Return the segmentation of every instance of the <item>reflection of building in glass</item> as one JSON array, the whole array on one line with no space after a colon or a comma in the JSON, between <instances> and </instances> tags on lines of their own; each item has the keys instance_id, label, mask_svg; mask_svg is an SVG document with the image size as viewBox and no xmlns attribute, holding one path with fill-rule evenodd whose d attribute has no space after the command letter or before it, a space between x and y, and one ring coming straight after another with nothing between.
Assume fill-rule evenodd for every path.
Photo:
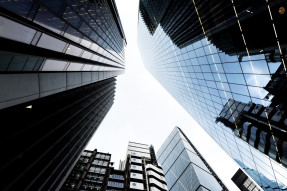
<instances>
[{"instance_id":1,"label":"reflection of building in glass","mask_svg":"<svg viewBox=\"0 0 287 191\"><path fill-rule=\"evenodd\" d=\"M2 190L56 190L60 185L62 179L76 160L95 131L113 104L115 89L115 77L124 72L124 49L126 41L114 0L91 1L85 0L78 1L52 0L24 0L18 1L2 0L0 4L0 39L1 43L0 52L0 87L1 149L7 156L1 159L0 172L4 176L1 181L0 186Z\"/></svg>"},{"instance_id":2,"label":"reflection of building in glass","mask_svg":"<svg viewBox=\"0 0 287 191\"><path fill-rule=\"evenodd\" d=\"M145 24L150 33L152 35L160 24L163 29L177 46L181 47L193 41L195 37L197 38L199 33L202 33L201 29L193 26L200 26L198 21L196 15L190 13L195 13L192 5L192 1L186 1L182 0L174 1L166 0L168 1L144 0L139 0L139 7L140 13ZM193 29L198 28L195 30ZM173 8L176 7L176 9Z\"/></svg>"},{"instance_id":3,"label":"reflection of building in glass","mask_svg":"<svg viewBox=\"0 0 287 191\"><path fill-rule=\"evenodd\" d=\"M245 170L245 172L251 176L260 179L261 184L262 182L262 188L263 186L264 190L274 190L278 191L279 190L287 190L285 189L281 189L285 186L283 184L279 184L279 186L276 181L268 179L268 178L261 173L260 173L254 169L251 169L246 166L242 163L240 161L236 160L241 167ZM257 183L259 180L256 180Z\"/></svg>"},{"instance_id":4,"label":"reflection of building in glass","mask_svg":"<svg viewBox=\"0 0 287 191\"><path fill-rule=\"evenodd\" d=\"M154 33L161 20L168 9L167 9L170 3L170 0L141 0L139 3L139 5L140 13L148 30L152 34Z\"/></svg>"},{"instance_id":5,"label":"reflection of building in glass","mask_svg":"<svg viewBox=\"0 0 287 191\"><path fill-rule=\"evenodd\" d=\"M264 88L265 90L269 92L266 96L265 99L270 100L272 102L270 106L274 107L278 107L282 110L287 110L287 101L285 96L287 92L287 84L286 73L283 65L280 65L280 66L277 70L271 77L271 79ZM285 117L283 124L277 124L280 126L285 127L285 130L287 130L287 121Z\"/></svg>"},{"instance_id":6,"label":"reflection of building in glass","mask_svg":"<svg viewBox=\"0 0 287 191\"><path fill-rule=\"evenodd\" d=\"M287 31L286 27L283 27L281 23L287 20L286 14L279 14L278 12L280 7L286 4L282 2L270 3L266 10L266 2L258 0L252 1L243 1L233 4L236 8L236 14L234 14L233 5L227 0L222 1L214 1L213 3L218 5L216 9L217 11L225 15L220 16L212 14L208 10L211 6L207 8L199 14L201 18L205 18L208 15L214 15L207 20L212 22L212 24L208 23L203 24L208 38L219 50L229 55L238 55L240 61L244 55L245 56L263 53L269 53L270 60L279 55L280 58L280 52L277 48L278 46L276 37L274 34L274 30L270 22L266 23L266 21L270 21L270 15L269 10L273 13L272 16L273 21L276 27L277 35L280 36L280 43L282 47L286 47L287 41L287 37L285 34ZM240 20L240 26L238 25L236 17ZM245 43L248 47L248 54L246 51ZM242 31L244 34L244 41L242 38ZM285 54L285 50L281 52L281 54ZM221 6L217 4L220 2Z\"/></svg>"},{"instance_id":7,"label":"reflection of building in glass","mask_svg":"<svg viewBox=\"0 0 287 191\"><path fill-rule=\"evenodd\" d=\"M272 76L271 79L264 88L269 92L264 99L270 99L271 103L268 107L264 107L263 105L250 102L247 104L230 99L228 100L220 114L216 119L216 122L222 122L225 126L230 128L234 131L235 135L245 141L263 153L267 154L273 159L285 166L287 166L287 111L286 113L287 106L284 97L286 90L287 83L286 82L286 78L282 64Z\"/></svg>"},{"instance_id":8,"label":"reflection of building in glass","mask_svg":"<svg viewBox=\"0 0 287 191\"><path fill-rule=\"evenodd\" d=\"M283 123L287 121L286 120L285 112L275 107L264 107L263 105L257 104L250 102L246 104L229 99L224 108L216 119L216 122L222 122L226 127L230 127L234 132L235 136L236 136L247 142L254 147L263 153L267 154L268 156L282 164L282 165L287 166L287 140L286 125ZM270 128L271 125L272 131Z\"/></svg>"},{"instance_id":9,"label":"reflection of building in glass","mask_svg":"<svg viewBox=\"0 0 287 191\"><path fill-rule=\"evenodd\" d=\"M127 189L132 191L135 190L165 191L167 190L165 179L161 166L157 162L153 146L134 142L129 142L126 159L125 161L121 161L120 165L120 169L124 169L126 174L127 184Z\"/></svg>"},{"instance_id":10,"label":"reflection of building in glass","mask_svg":"<svg viewBox=\"0 0 287 191\"><path fill-rule=\"evenodd\" d=\"M197 150L180 128L176 127L171 133L165 141L157 153L158 162L162 164L163 169L169 190L172 191L187 190L191 191L200 190L211 190L215 191L228 190L223 183Z\"/></svg>"},{"instance_id":11,"label":"reflection of building in glass","mask_svg":"<svg viewBox=\"0 0 287 191\"><path fill-rule=\"evenodd\" d=\"M205 34L208 38L217 48L230 55L234 55L238 54L247 56L244 43L242 40L240 28L238 26L236 16L234 13L233 6L230 2L230 0L226 0L207 2L196 2L182 0L170 1L140 0L140 13L144 22L152 35L154 33L158 25L161 25L164 31L174 43L181 48L188 46L188 45L204 38L204 34L201 25L203 26ZM266 6L265 1L254 0L256 1L242 1L238 3L237 14L243 27L249 28L249 30L245 37L249 45L249 50L251 54L257 54L261 51L274 53L274 47L277 46L276 39L270 39L274 32L272 27L266 28L264 24L265 20L270 20L268 10L263 8ZM286 28L279 24L280 20L281 22L286 18L286 14L275 14L273 18L275 22L280 30L281 35L280 41L282 45L287 43L287 37L283 34L287 32ZM278 12L279 8L285 4L283 3L273 3L269 5L272 12ZM195 5L198 4L195 11ZM263 41L260 39L266 39Z\"/></svg>"},{"instance_id":12,"label":"reflection of building in glass","mask_svg":"<svg viewBox=\"0 0 287 191\"><path fill-rule=\"evenodd\" d=\"M271 113L267 113L268 119L280 115L280 113L275 114L279 106L280 110L286 111L282 106L284 102L283 82L287 79L284 75L279 78L275 78L279 73L286 74L286 60L285 56L286 38L286 12L282 11L286 5L278 1L239 1L226 0L222 1L168 1L169 5L163 9L159 8L158 12L165 12L162 17L154 17L158 24L151 33L139 8L138 37L139 46L145 66L151 73L193 117L234 159L240 161L250 169L259 171L250 175L264 190L276 190L276 185L270 188L263 183L263 176L277 184L278 190L287 189L286 167L276 161L277 148L280 154L284 157L284 142L280 143L274 138L275 144L271 143L268 149L269 155L261 152L247 142L236 137L231 127L227 129L224 123L215 123L215 119L218 117L228 100L234 100L241 103L251 103L268 108L274 108ZM281 117L279 122L270 127L270 132L285 130L284 121ZM260 123L261 110L256 123ZM149 1L144 1L147 8ZM275 155L270 152L276 149ZM154 13L146 11L146 15ZM283 87L280 95L279 87ZM233 120L231 126L235 126Z\"/></svg>"},{"instance_id":13,"label":"reflection of building in glass","mask_svg":"<svg viewBox=\"0 0 287 191\"><path fill-rule=\"evenodd\" d=\"M108 191L116 189L118 191L125 190L125 176L124 171L114 169L114 167L110 166L111 154L98 152L95 150L93 151L85 150L81 155L77 162L74 166L62 187L60 190L64 191L81 190L104 190Z\"/></svg>"},{"instance_id":14,"label":"reflection of building in glass","mask_svg":"<svg viewBox=\"0 0 287 191\"><path fill-rule=\"evenodd\" d=\"M260 190L257 186L253 181L253 180L248 177L241 169L238 169L238 170L232 178L231 178L233 182L237 185L240 190L245 191L260 191Z\"/></svg>"}]
</instances>

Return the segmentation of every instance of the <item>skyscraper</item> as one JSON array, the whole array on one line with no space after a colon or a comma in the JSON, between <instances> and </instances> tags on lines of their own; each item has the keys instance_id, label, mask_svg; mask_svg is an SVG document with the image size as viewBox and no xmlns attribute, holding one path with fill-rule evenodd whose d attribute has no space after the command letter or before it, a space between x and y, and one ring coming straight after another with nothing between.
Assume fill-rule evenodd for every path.
<instances>
[{"instance_id":1,"label":"skyscraper","mask_svg":"<svg viewBox=\"0 0 287 191\"><path fill-rule=\"evenodd\" d=\"M175 127L158 151L157 154L158 162L162 164L163 170L166 180L168 188L171 191L187 190L191 191L200 190L210 190L215 191L228 190L223 183L194 146L182 131L179 127Z\"/></svg>"},{"instance_id":2,"label":"skyscraper","mask_svg":"<svg viewBox=\"0 0 287 191\"><path fill-rule=\"evenodd\" d=\"M154 151L153 146L134 142L129 142L127 153L125 160L120 161L119 169L115 169L111 164L111 154L98 152L97 150L91 151L85 150L73 168L69 176L64 180L65 182L61 189L62 191L75 190L97 190L118 191L123 190L136 191L140 190L161 191L167 191L166 183L161 166L157 162Z\"/></svg>"},{"instance_id":3,"label":"skyscraper","mask_svg":"<svg viewBox=\"0 0 287 191\"><path fill-rule=\"evenodd\" d=\"M125 178L124 171L114 169L111 165L111 154L99 152L95 149L94 151L85 150L81 155L81 156L73 168L73 169L65 181L65 182L60 190L64 191L81 190L115 190L119 191L121 190L125 190Z\"/></svg>"},{"instance_id":4,"label":"skyscraper","mask_svg":"<svg viewBox=\"0 0 287 191\"><path fill-rule=\"evenodd\" d=\"M153 146L134 142L129 142L124 168L123 167L123 163L121 160L120 167L126 172L127 188L129 190L136 190L165 191L167 190L167 188L163 172L161 166L157 162Z\"/></svg>"},{"instance_id":5,"label":"skyscraper","mask_svg":"<svg viewBox=\"0 0 287 191\"><path fill-rule=\"evenodd\" d=\"M151 73L212 137L225 150L236 160L244 164L244 169L255 169L250 175L264 190L279 190L286 189L286 177L287 171L284 166L286 162L286 153L287 131L285 122L287 111L284 97L286 90L286 64L285 47L287 42L286 33L286 27L283 27L286 20L286 5L282 2L276 1L235 1L231 0L217 1L167 1L139 0L138 38L139 46L145 66ZM253 105L247 113L237 113L242 105ZM261 141L264 146L263 150L258 148ZM256 112L255 105L262 109ZM223 114L229 109L229 116ZM247 127L244 134L244 124ZM276 183L270 185L270 181Z\"/></svg>"},{"instance_id":6,"label":"skyscraper","mask_svg":"<svg viewBox=\"0 0 287 191\"><path fill-rule=\"evenodd\" d=\"M0 172L1 176L0 190L54 190L59 187L63 178L69 171L111 107L113 103L115 91L115 77L124 72L124 51L126 40L114 0L95 0L67 1L63 0L41 1L7 1L0 1L0 39L1 43L0 54L0 87L1 149L5 156L1 158Z\"/></svg>"},{"instance_id":7,"label":"skyscraper","mask_svg":"<svg viewBox=\"0 0 287 191\"><path fill-rule=\"evenodd\" d=\"M0 76L1 82L0 86L3 91L0 95L1 103L0 108L4 108L22 103L77 87L95 82L92 76L99 75L104 79L116 76L124 71L124 49L126 41L114 0L92 1L85 0L81 1L66 1L62 0L42 1L5 1L0 2L0 18L2 27L0 33L1 45L0 53L1 61L0 68L1 74Z\"/></svg>"}]
</instances>

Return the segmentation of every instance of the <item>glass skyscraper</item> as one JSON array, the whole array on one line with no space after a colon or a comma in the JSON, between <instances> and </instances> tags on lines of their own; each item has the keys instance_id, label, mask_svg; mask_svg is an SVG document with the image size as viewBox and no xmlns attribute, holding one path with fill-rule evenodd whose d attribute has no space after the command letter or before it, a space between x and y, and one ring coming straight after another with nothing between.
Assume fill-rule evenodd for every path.
<instances>
[{"instance_id":1,"label":"glass skyscraper","mask_svg":"<svg viewBox=\"0 0 287 191\"><path fill-rule=\"evenodd\" d=\"M287 111L285 95L286 95L286 59L287 29L284 25L287 19L285 10L287 6L281 1L235 1L231 0L217 1L184 0L170 1L140 0L139 5L138 32L138 42L145 66L150 72L213 138L225 150L237 161L241 163L244 170L265 190L287 190L287 172L286 168L287 150L287 124L286 119ZM249 169L253 169L251 174Z\"/></svg>"},{"instance_id":2,"label":"glass skyscraper","mask_svg":"<svg viewBox=\"0 0 287 191\"><path fill-rule=\"evenodd\" d=\"M176 127L174 129L167 138L156 154L158 161L162 165L168 188L171 191L179 191L183 190L194 191L200 190L201 191L205 191L209 190L216 191L228 190L223 183L190 141L182 131L180 128Z\"/></svg>"},{"instance_id":3,"label":"glass skyscraper","mask_svg":"<svg viewBox=\"0 0 287 191\"><path fill-rule=\"evenodd\" d=\"M63 0L39 1L28 0L14 1L5 0L0 2L0 21L1 25L0 36L1 43L0 54L0 86L3 91L0 94L0 109L26 102L71 89L96 82L98 77L104 79L114 77L124 72L125 64L124 49L126 45L126 40L114 0L95 0L91 1L85 0L71 0L67 1Z\"/></svg>"},{"instance_id":4,"label":"glass skyscraper","mask_svg":"<svg viewBox=\"0 0 287 191\"><path fill-rule=\"evenodd\" d=\"M124 49L126 45L126 39L114 0L20 0L16 1L4 0L0 2L0 118L1 124L0 143L1 150L5 157L1 157L0 172L1 179L0 186L1 190L58 190L62 182L63 178L77 160L88 142L114 103L116 83L115 77L124 72L125 66Z\"/></svg>"}]
</instances>

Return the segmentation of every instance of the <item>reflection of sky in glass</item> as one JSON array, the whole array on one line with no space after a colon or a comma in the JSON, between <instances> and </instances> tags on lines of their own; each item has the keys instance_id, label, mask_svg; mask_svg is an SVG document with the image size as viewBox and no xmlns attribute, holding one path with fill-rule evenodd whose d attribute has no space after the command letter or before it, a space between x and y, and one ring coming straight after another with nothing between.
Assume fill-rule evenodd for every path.
<instances>
[{"instance_id":1,"label":"reflection of sky in glass","mask_svg":"<svg viewBox=\"0 0 287 191\"><path fill-rule=\"evenodd\" d=\"M169 190L173 191L184 190L193 190L201 185L209 189L216 190L222 190L222 188L202 160L194 149L188 142L177 128L175 128L168 137L157 153L157 158L158 162L162 165L164 174L167 181L167 185ZM192 177L192 180L189 179Z\"/></svg>"},{"instance_id":2,"label":"reflection of sky in glass","mask_svg":"<svg viewBox=\"0 0 287 191\"><path fill-rule=\"evenodd\" d=\"M214 123L215 119L219 114L228 100L231 99L245 103L251 102L269 107L270 102L264 99L268 92L263 88L269 82L271 74L275 73L281 63L276 62L267 62L264 54L251 55L249 60L248 56L243 56L241 62L237 56L230 56L221 51L215 46L205 39L203 39L181 49L174 45L171 40L159 25L152 37L150 36L145 27L141 19L139 19L138 29L139 37L138 39L142 56L146 67L155 77L172 95L200 124L231 156L241 162L249 169L255 169L247 173L260 185L265 185L264 176L275 185L280 185L281 188L287 188L282 184L287 182L286 176L287 172L282 166L243 141L234 136L232 130L226 127L221 123Z\"/></svg>"}]
</instances>

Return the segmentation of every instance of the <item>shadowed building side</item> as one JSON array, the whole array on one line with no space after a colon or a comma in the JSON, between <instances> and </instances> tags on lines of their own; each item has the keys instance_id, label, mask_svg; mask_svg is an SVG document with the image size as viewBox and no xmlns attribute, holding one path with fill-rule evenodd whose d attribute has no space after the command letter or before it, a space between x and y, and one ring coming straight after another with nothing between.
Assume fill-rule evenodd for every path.
<instances>
[{"instance_id":1,"label":"shadowed building side","mask_svg":"<svg viewBox=\"0 0 287 191\"><path fill-rule=\"evenodd\" d=\"M0 40L1 44L0 51L0 90L1 146L1 150L7 154L5 158L1 158L0 172L2 180L0 184L1 190L56 190L62 184L62 180L67 174L106 115L114 102L115 88L115 77L123 73L125 69L125 54L124 49L127 43L116 5L114 0L85 0L79 1L53 0L49 1L43 0L24 0L18 1L2 0L0 4Z\"/></svg>"},{"instance_id":2,"label":"shadowed building side","mask_svg":"<svg viewBox=\"0 0 287 191\"><path fill-rule=\"evenodd\" d=\"M6 153L6 157L1 159L1 166L0 170L3 181L0 183L2 190L21 190L25 189L30 190L55 190L61 182L62 179L76 160L90 139L113 104L115 91L115 79L111 78L103 81L53 95L23 104L1 110L1 120L3 123L1 137L1 150Z\"/></svg>"}]
</instances>

